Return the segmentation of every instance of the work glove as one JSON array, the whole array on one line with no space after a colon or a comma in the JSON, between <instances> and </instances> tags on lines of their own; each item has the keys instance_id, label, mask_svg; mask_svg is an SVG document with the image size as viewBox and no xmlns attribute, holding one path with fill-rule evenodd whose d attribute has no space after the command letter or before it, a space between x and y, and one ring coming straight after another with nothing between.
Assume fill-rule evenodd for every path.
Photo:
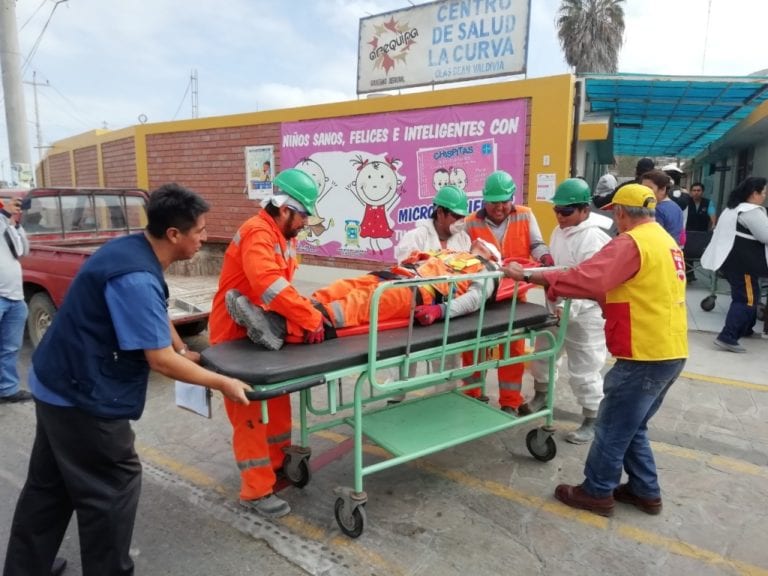
<instances>
[{"instance_id":1,"label":"work glove","mask_svg":"<svg viewBox=\"0 0 768 576\"><path fill-rule=\"evenodd\" d=\"M309 344L315 344L323 342L325 339L325 326L332 326L331 322L327 318L323 317L322 321L319 327L315 331L306 330L304 334L304 343Z\"/></svg>"},{"instance_id":2,"label":"work glove","mask_svg":"<svg viewBox=\"0 0 768 576\"><path fill-rule=\"evenodd\" d=\"M542 256L539 260L539 261L543 266L547 267L551 267L555 265L552 255L547 253Z\"/></svg>"},{"instance_id":3,"label":"work glove","mask_svg":"<svg viewBox=\"0 0 768 576\"><path fill-rule=\"evenodd\" d=\"M433 324L434 322L444 317L444 307L441 305L436 305L419 305L415 307L414 317L419 323L419 324L424 326Z\"/></svg>"}]
</instances>

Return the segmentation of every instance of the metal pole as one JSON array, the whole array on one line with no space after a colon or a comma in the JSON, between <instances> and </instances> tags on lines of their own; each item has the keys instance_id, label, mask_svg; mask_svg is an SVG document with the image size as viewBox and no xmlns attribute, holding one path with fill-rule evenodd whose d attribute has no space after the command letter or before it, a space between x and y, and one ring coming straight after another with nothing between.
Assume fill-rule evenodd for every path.
<instances>
[{"instance_id":1,"label":"metal pole","mask_svg":"<svg viewBox=\"0 0 768 576\"><path fill-rule=\"evenodd\" d=\"M36 71L33 71L33 79L32 83L33 87L35 119L36 135L36 140L38 155L38 163L42 162L42 149L43 149L41 128L40 124L38 100L36 76Z\"/></svg>"},{"instance_id":2,"label":"metal pole","mask_svg":"<svg viewBox=\"0 0 768 576\"><path fill-rule=\"evenodd\" d=\"M2 68L2 81L5 98L5 111L11 164L18 177L23 170L31 173L31 159L27 128L27 123L20 64L21 60L16 23L15 0L0 0L0 68Z\"/></svg>"}]
</instances>

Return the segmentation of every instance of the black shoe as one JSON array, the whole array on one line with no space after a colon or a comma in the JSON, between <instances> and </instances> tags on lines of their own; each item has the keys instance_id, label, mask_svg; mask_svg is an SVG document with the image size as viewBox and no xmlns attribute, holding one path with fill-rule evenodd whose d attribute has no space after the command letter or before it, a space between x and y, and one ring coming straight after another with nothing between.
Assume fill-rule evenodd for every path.
<instances>
[{"instance_id":1,"label":"black shoe","mask_svg":"<svg viewBox=\"0 0 768 576\"><path fill-rule=\"evenodd\" d=\"M28 402L33 400L32 394L25 390L19 390L10 396L0 397L0 403L17 403Z\"/></svg>"},{"instance_id":2,"label":"black shoe","mask_svg":"<svg viewBox=\"0 0 768 576\"><path fill-rule=\"evenodd\" d=\"M51 568L51 576L59 576L65 572L67 565L67 559L60 557L56 557Z\"/></svg>"}]
</instances>

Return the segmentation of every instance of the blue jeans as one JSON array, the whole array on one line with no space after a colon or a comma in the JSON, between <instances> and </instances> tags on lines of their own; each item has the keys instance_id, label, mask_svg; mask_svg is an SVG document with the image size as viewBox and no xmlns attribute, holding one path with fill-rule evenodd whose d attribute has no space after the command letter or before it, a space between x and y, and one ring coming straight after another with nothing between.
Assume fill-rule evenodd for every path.
<instances>
[{"instance_id":1,"label":"blue jeans","mask_svg":"<svg viewBox=\"0 0 768 576\"><path fill-rule=\"evenodd\" d=\"M22 344L27 313L27 306L24 300L11 300L0 296L0 397L5 397L13 395L19 390L20 382L17 365L18 355Z\"/></svg>"},{"instance_id":2,"label":"blue jeans","mask_svg":"<svg viewBox=\"0 0 768 576\"><path fill-rule=\"evenodd\" d=\"M630 491L641 498L659 498L660 494L655 463L647 434L647 423L659 409L668 390L681 373L686 359L659 361L635 361L619 359L606 375L604 381L604 397L600 406L595 427L595 436L585 464L585 480L582 487L587 493L596 498L608 497L620 483L623 469L628 473Z\"/></svg>"}]
</instances>

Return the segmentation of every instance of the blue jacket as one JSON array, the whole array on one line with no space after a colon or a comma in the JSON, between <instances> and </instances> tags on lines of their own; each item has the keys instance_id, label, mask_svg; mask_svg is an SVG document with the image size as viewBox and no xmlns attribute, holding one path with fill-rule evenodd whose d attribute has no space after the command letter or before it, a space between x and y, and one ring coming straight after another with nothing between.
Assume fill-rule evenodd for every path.
<instances>
[{"instance_id":1,"label":"blue jacket","mask_svg":"<svg viewBox=\"0 0 768 576\"><path fill-rule=\"evenodd\" d=\"M145 402L149 368L143 350L120 351L117 338L105 297L105 288L110 279L127 273L143 271L153 274L164 288L166 299L168 294L161 265L143 234L135 234L110 241L88 258L73 281L62 305L33 355L32 361L36 375L44 385L84 411L94 416L112 419L138 419L142 414Z\"/></svg>"}]
</instances>

